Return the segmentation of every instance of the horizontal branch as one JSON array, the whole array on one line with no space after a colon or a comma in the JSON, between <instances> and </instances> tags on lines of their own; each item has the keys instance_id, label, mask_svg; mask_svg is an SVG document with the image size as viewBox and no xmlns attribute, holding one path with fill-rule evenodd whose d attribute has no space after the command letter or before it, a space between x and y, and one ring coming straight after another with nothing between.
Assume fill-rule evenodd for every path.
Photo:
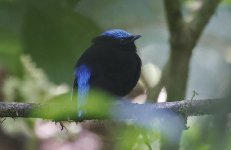
<instances>
[{"instance_id":1,"label":"horizontal branch","mask_svg":"<svg viewBox=\"0 0 231 150\"><path fill-rule=\"evenodd\" d=\"M209 99L207 100L185 100L181 101L169 102L150 104L135 104L128 102L117 101L111 104L110 105L111 109L106 110L108 111L101 110L102 112L106 112L108 113L103 115L98 112L94 115L94 112L86 113L82 119L86 120L103 119L109 118L114 119L139 119L145 116L149 118L153 117L158 115L156 114L164 114L161 112L170 112L175 113L178 115L189 116L193 116L208 115L218 113L231 113L230 101L225 99ZM62 112L61 109L67 107L62 104L62 108L58 103L46 104L24 103L14 103L0 102L0 118L9 117L16 118L14 117L33 118L37 118L50 119L54 120L57 118L52 110L52 109L58 112ZM65 114L58 120L63 121L68 120L69 115ZM79 120L75 117L70 120L78 121ZM155 113L160 112L162 113Z\"/></svg>"}]
</instances>

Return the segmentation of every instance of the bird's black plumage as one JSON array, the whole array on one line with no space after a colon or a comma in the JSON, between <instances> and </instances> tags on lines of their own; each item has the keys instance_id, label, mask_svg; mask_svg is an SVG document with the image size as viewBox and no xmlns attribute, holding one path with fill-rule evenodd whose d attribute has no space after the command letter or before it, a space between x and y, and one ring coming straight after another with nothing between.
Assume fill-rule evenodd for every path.
<instances>
[{"instance_id":1,"label":"bird's black plumage","mask_svg":"<svg viewBox=\"0 0 231 150\"><path fill-rule=\"evenodd\" d=\"M79 87L79 79L78 81L80 75L77 73L79 68L84 65L89 69L90 75L88 82L90 88L98 88L106 91L114 95L119 96L124 96L130 92L134 87L137 83L140 76L141 68L141 60L137 54L137 50L134 41L140 37L139 35L132 35L125 31L118 29L110 30L98 36L93 39L92 44L82 55L75 65L75 78L74 87Z\"/></svg>"}]
</instances>

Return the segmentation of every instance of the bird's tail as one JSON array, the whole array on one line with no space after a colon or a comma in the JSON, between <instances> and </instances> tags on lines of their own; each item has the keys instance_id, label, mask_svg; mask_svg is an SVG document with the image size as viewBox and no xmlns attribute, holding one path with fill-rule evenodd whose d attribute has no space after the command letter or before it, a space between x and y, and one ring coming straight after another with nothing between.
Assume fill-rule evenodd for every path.
<instances>
[{"instance_id":1,"label":"bird's tail","mask_svg":"<svg viewBox=\"0 0 231 150\"><path fill-rule=\"evenodd\" d=\"M73 100L73 96L74 92L73 94L75 87L76 89L76 77L73 81L70 95L70 101L72 104ZM68 116L68 120L70 120L70 116Z\"/></svg>"},{"instance_id":2,"label":"bird's tail","mask_svg":"<svg viewBox=\"0 0 231 150\"><path fill-rule=\"evenodd\" d=\"M85 65L82 65L78 67L75 72L76 80L77 81L75 81L78 88L77 89L78 96L77 97L77 102L78 118L80 118L82 117L84 112L83 111L83 107L87 102L87 94L88 96L90 86L89 85L89 81L91 76L91 72L89 68Z\"/></svg>"},{"instance_id":3,"label":"bird's tail","mask_svg":"<svg viewBox=\"0 0 231 150\"><path fill-rule=\"evenodd\" d=\"M73 94L75 87L76 89L76 85L77 81L76 83L76 77L73 81L72 86L70 98L70 101L73 102L73 96L74 92Z\"/></svg>"}]
</instances>

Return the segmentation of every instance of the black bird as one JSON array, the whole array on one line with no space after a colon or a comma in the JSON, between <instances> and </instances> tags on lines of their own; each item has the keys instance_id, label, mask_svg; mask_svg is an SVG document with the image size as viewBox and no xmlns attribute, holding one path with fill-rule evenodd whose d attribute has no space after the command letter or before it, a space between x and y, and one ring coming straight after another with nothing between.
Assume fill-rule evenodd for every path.
<instances>
[{"instance_id":1,"label":"black bird","mask_svg":"<svg viewBox=\"0 0 231 150\"><path fill-rule=\"evenodd\" d=\"M96 37L92 40L92 45L85 51L77 62L75 66L75 76L74 87L76 87L78 91L78 107L85 104L87 94L90 88L96 88L101 89L107 92L116 96L124 96L130 92L134 87L137 83L140 76L141 68L141 60L137 54L137 50L134 41L142 36L138 35L133 35L123 30L119 29L113 29L104 32L100 35Z\"/></svg>"}]
</instances>

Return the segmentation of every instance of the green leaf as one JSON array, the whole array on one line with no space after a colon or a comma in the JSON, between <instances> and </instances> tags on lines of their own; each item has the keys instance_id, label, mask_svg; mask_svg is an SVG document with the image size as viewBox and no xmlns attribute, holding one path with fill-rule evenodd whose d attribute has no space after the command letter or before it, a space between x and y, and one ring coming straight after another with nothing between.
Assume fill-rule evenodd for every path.
<instances>
[{"instance_id":1,"label":"green leaf","mask_svg":"<svg viewBox=\"0 0 231 150\"><path fill-rule=\"evenodd\" d=\"M32 115L41 117L42 116L45 118L55 119L57 121L69 118L73 120L76 120L77 116L77 96L78 95L74 94L71 100L71 93L67 93L57 96L53 97L46 102L41 108L32 112ZM112 98L111 96L102 92L98 91L91 91L88 95L86 102L86 103L82 108L84 111L84 117L85 119L90 118L90 119L95 118L106 118L111 117L111 113L110 113Z\"/></svg>"},{"instance_id":2,"label":"green leaf","mask_svg":"<svg viewBox=\"0 0 231 150\"><path fill-rule=\"evenodd\" d=\"M230 5L231 4L231 0L224 0L223 3L226 4Z\"/></svg>"}]
</instances>

